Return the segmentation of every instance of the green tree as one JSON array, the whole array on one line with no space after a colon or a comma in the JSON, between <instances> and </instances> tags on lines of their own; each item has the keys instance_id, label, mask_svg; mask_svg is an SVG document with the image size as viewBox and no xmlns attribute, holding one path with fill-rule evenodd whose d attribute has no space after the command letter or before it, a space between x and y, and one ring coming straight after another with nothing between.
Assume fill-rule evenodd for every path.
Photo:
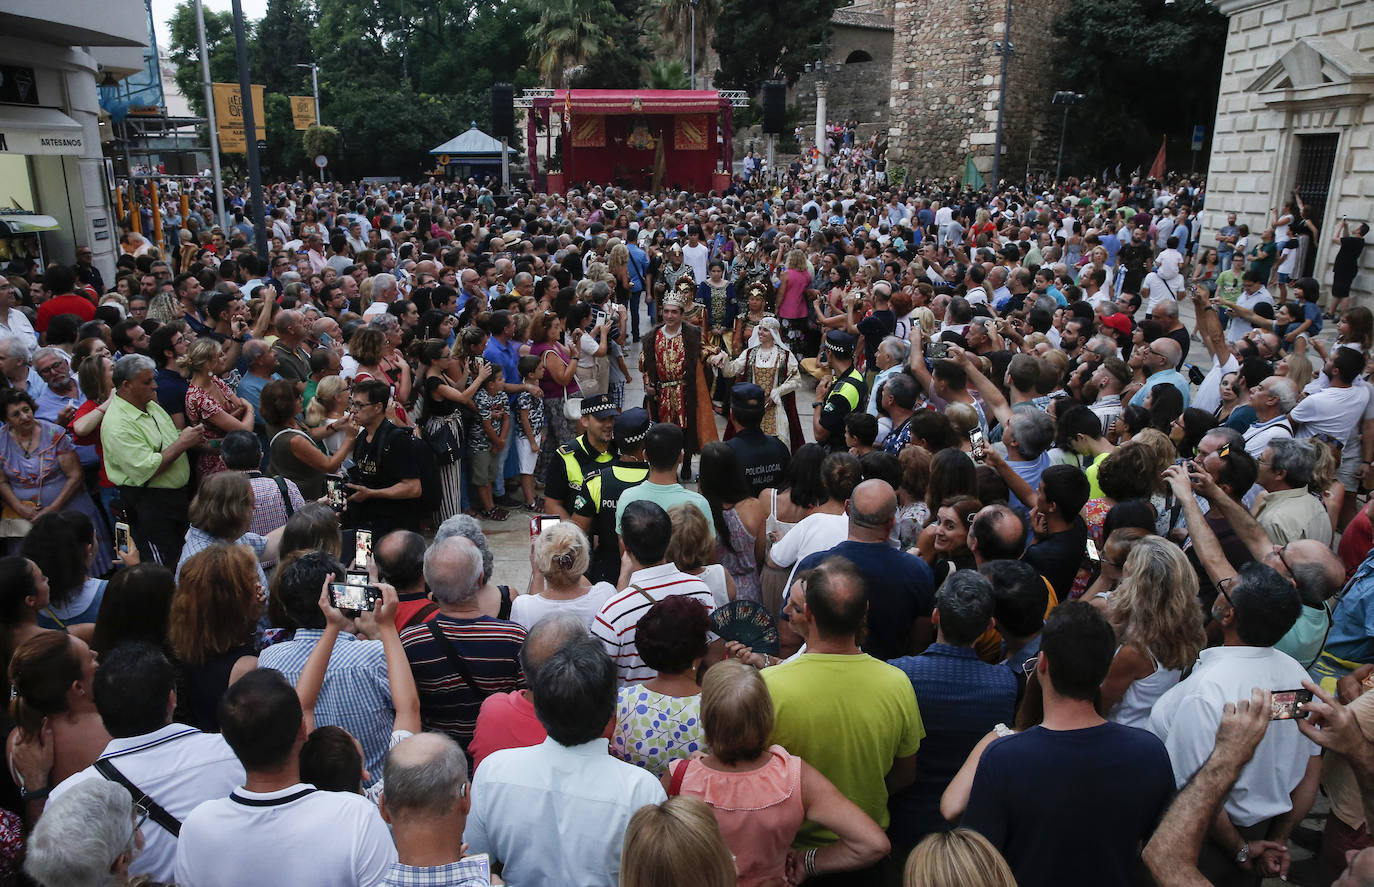
<instances>
[{"instance_id":1,"label":"green tree","mask_svg":"<svg viewBox=\"0 0 1374 887\"><path fill-rule=\"evenodd\" d=\"M195 8L191 0L184 0L176 8L169 22L170 40L168 54L175 68L174 80L178 88L186 97L194 114L201 116L206 114L195 12ZM204 13L207 48L212 82L238 82L238 76L232 27L232 13L206 9Z\"/></svg>"},{"instance_id":2,"label":"green tree","mask_svg":"<svg viewBox=\"0 0 1374 887\"><path fill-rule=\"evenodd\" d=\"M319 154L332 155L336 153L340 135L338 129L332 126L312 125L302 133L301 143L305 152L312 159Z\"/></svg>"},{"instance_id":3,"label":"green tree","mask_svg":"<svg viewBox=\"0 0 1374 887\"><path fill-rule=\"evenodd\" d=\"M662 0L658 13L662 35L668 45L676 47L683 55L685 65L690 58L690 44L693 39L693 0ZM695 28L696 56L699 65L704 58L708 47L708 38L721 10L721 0L697 0L695 11Z\"/></svg>"},{"instance_id":4,"label":"green tree","mask_svg":"<svg viewBox=\"0 0 1374 887\"><path fill-rule=\"evenodd\" d=\"M661 60L650 65L648 71L647 88L658 90L683 90L689 88L689 73L685 65L680 60Z\"/></svg>"},{"instance_id":5,"label":"green tree","mask_svg":"<svg viewBox=\"0 0 1374 887\"><path fill-rule=\"evenodd\" d=\"M1181 0L1166 6L1163 0L1074 0L1055 22L1052 30L1059 46L1054 67L1062 76L1058 88L1084 93L1085 101L1070 112L1064 159L1065 174L1095 174L1104 166L1122 165L1123 175L1137 166L1148 169L1164 132L1169 134L1168 153L1173 168L1187 166L1192 125L1208 124L1214 119L1227 31L1227 19L1205 0ZM1201 156L1199 166L1206 168L1206 154ZM1130 47L1125 57L1121 47Z\"/></svg>"},{"instance_id":6,"label":"green tree","mask_svg":"<svg viewBox=\"0 0 1374 887\"><path fill-rule=\"evenodd\" d=\"M484 108L489 108L489 97L458 99L454 97L417 93L405 85L398 88L369 87L350 93L350 100L326 107L326 118L341 134L337 165L331 156L331 168L344 178L383 174L413 176L432 166L431 149L467 129L470 121L478 119Z\"/></svg>"},{"instance_id":7,"label":"green tree","mask_svg":"<svg viewBox=\"0 0 1374 887\"><path fill-rule=\"evenodd\" d=\"M618 13L610 0L552 0L543 9L537 22L528 29L527 36L533 45L532 59L538 68L542 81L555 88L567 86L572 70L581 67L612 44L603 23L616 20Z\"/></svg>"},{"instance_id":8,"label":"green tree","mask_svg":"<svg viewBox=\"0 0 1374 887\"><path fill-rule=\"evenodd\" d=\"M312 62L311 39L314 21L304 0L268 0L264 16L256 28L257 36L250 57L256 82L264 85L266 91L288 95L308 95L311 91L310 71L296 66Z\"/></svg>"},{"instance_id":9,"label":"green tree","mask_svg":"<svg viewBox=\"0 0 1374 887\"><path fill-rule=\"evenodd\" d=\"M765 81L776 78L795 83L802 73L805 64L820 58L820 47L830 36L829 18L844 0L723 0L716 22L712 45L720 56L721 66L715 77L716 87L741 89L755 95Z\"/></svg>"}]
</instances>

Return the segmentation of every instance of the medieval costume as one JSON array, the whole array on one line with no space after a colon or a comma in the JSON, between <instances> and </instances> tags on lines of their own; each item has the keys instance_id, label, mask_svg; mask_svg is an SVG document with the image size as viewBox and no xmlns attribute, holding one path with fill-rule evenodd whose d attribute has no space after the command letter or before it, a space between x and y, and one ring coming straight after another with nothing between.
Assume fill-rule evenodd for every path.
<instances>
[{"instance_id":1,"label":"medieval costume","mask_svg":"<svg viewBox=\"0 0 1374 887\"><path fill-rule=\"evenodd\" d=\"M646 339L646 346L641 354L641 368L647 388L645 405L654 421L673 423L684 429L684 475L688 474L691 455L699 453L704 444L718 439L704 372L702 337L700 328L689 322L680 322L674 331L665 321L653 327ZM675 291L664 298L664 308L686 309L688 302Z\"/></svg>"},{"instance_id":2,"label":"medieval costume","mask_svg":"<svg viewBox=\"0 0 1374 887\"><path fill-rule=\"evenodd\" d=\"M782 342L780 323L771 316L759 323L745 350L733 360L717 357L717 364L725 376L733 378L739 383L752 383L759 386L769 398L760 427L763 432L787 442L794 453L806 442L796 408L795 393L801 386L799 361ZM734 435L736 429L732 419L727 425L726 440Z\"/></svg>"}]
</instances>

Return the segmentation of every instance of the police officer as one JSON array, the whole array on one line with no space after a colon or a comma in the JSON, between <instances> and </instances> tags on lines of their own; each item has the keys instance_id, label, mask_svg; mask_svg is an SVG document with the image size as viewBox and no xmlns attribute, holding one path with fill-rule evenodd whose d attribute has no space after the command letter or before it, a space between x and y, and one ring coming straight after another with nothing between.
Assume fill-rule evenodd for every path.
<instances>
[{"instance_id":1,"label":"police officer","mask_svg":"<svg viewBox=\"0 0 1374 887\"><path fill-rule=\"evenodd\" d=\"M830 384L822 382L817 391L817 400L824 403L813 415L813 430L816 442L824 446L831 452L845 451L844 435L845 421L849 414L860 409L867 399L867 386L862 375L854 368L854 353L858 338L842 330L832 330L826 334L824 344L827 354L829 367L833 375Z\"/></svg>"},{"instance_id":2,"label":"police officer","mask_svg":"<svg viewBox=\"0 0 1374 887\"><path fill-rule=\"evenodd\" d=\"M776 437L764 433L760 428L767 404L767 397L760 386L748 382L734 384L731 393L731 414L739 430L725 443L734 451L742 466L751 488L751 494L757 496L765 489L778 486L790 461L790 454L786 445Z\"/></svg>"},{"instance_id":3,"label":"police officer","mask_svg":"<svg viewBox=\"0 0 1374 887\"><path fill-rule=\"evenodd\" d=\"M590 473L581 491L574 496L573 521L597 542L586 576L592 582L617 582L620 570L619 538L614 528L618 501L622 493L646 480L649 473L649 466L644 455L644 443L651 425L649 413L641 408L631 408L614 419L614 443L618 454L614 461Z\"/></svg>"},{"instance_id":4,"label":"police officer","mask_svg":"<svg viewBox=\"0 0 1374 887\"><path fill-rule=\"evenodd\" d=\"M620 412L608 395L600 394L583 399L579 423L585 432L559 447L554 458L549 461L545 483L545 506L548 512L565 519L571 518L574 497L582 488L588 473L611 462L613 457L611 450L614 421Z\"/></svg>"}]
</instances>

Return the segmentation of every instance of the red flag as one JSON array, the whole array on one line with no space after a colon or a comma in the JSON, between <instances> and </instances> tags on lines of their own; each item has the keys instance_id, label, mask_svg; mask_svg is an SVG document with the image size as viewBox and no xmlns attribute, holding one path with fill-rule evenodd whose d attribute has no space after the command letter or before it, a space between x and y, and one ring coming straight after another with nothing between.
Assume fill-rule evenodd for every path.
<instances>
[{"instance_id":1,"label":"red flag","mask_svg":"<svg viewBox=\"0 0 1374 887\"><path fill-rule=\"evenodd\" d=\"M1167 134L1161 138L1161 144L1157 154L1148 174L1149 178L1160 180L1164 179L1166 172L1166 148Z\"/></svg>"}]
</instances>

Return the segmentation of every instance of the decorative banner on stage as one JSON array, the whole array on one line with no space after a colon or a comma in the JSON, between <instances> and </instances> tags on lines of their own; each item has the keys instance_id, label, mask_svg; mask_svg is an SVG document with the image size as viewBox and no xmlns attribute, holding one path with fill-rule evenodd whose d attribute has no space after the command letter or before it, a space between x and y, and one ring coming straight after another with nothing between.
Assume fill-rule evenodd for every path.
<instances>
[{"instance_id":1,"label":"decorative banner on stage","mask_svg":"<svg viewBox=\"0 0 1374 887\"><path fill-rule=\"evenodd\" d=\"M606 136L605 115L580 115L572 122L573 148L605 148Z\"/></svg>"},{"instance_id":2,"label":"decorative banner on stage","mask_svg":"<svg viewBox=\"0 0 1374 887\"><path fill-rule=\"evenodd\" d=\"M684 151L708 150L709 117L705 115L679 115L674 118L675 130L674 146L676 150Z\"/></svg>"}]
</instances>

